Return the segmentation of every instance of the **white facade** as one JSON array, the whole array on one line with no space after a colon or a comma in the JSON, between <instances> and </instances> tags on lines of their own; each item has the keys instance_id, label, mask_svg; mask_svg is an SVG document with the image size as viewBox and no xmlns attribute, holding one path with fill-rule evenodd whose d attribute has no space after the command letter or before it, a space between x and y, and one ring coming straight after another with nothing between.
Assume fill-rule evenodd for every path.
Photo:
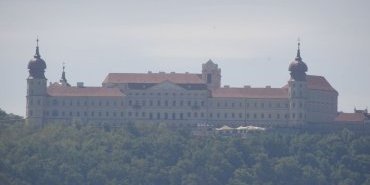
<instances>
[{"instance_id":1,"label":"white facade","mask_svg":"<svg viewBox=\"0 0 370 185\"><path fill-rule=\"evenodd\" d=\"M46 78L35 78L30 71L30 76L27 80L28 87L27 94L27 119L29 123L40 124L47 122L67 122L80 121L84 123L99 124L118 124L130 122L164 122L176 124L196 124L200 123L215 124L227 124L231 123L240 124L288 124L292 125L321 122L332 122L337 114L337 100L338 94L323 77L307 75L303 80L298 80L293 74L286 87L272 88L268 86L264 88L254 88L247 86L239 88L221 87L221 69L211 61L202 65L202 73L154 73L150 72L137 74L123 73L113 73L108 75L101 87L89 87L77 86L71 87L66 81L64 71L61 83L55 83L48 86ZM298 60L297 65L301 65Z\"/></svg>"}]
</instances>

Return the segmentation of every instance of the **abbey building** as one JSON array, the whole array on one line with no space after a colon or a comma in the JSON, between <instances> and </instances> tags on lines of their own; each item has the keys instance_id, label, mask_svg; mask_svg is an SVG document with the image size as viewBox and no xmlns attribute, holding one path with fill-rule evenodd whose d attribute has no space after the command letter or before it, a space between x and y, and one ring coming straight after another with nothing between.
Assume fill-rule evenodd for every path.
<instances>
[{"instance_id":1,"label":"abbey building","mask_svg":"<svg viewBox=\"0 0 370 185\"><path fill-rule=\"evenodd\" d=\"M46 67L46 62L41 58L38 43L35 54L28 64L29 74L27 81L27 107L26 118L29 124L40 124L48 122L69 122L78 121L89 124L103 124L107 123L116 124L131 122L161 122L179 124L195 124L199 123L216 124L288 124L295 125L299 124L322 123L332 122L337 115L337 105L338 93L323 76L306 75L308 68L302 60L298 43L297 56L289 66L290 78L284 87L275 88L268 86L261 88L255 88L248 86L235 88L226 86L221 87L221 70L217 64L210 60L202 65L201 73L151 73L109 73L99 87L87 87L80 83L73 87L68 83L65 75L64 68L60 82L47 84L47 80L44 74Z\"/></svg>"}]
</instances>

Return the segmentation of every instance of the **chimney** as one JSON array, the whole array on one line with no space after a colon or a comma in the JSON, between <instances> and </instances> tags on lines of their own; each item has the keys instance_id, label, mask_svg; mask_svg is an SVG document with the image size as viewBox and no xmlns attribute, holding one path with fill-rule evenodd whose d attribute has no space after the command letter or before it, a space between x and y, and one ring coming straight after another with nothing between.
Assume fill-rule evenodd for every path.
<instances>
[{"instance_id":1,"label":"chimney","mask_svg":"<svg viewBox=\"0 0 370 185\"><path fill-rule=\"evenodd\" d=\"M271 86L269 85L267 86L265 87L267 88L271 88Z\"/></svg>"},{"instance_id":2,"label":"chimney","mask_svg":"<svg viewBox=\"0 0 370 185\"><path fill-rule=\"evenodd\" d=\"M82 82L77 82L77 87L82 88L84 87L84 83Z\"/></svg>"},{"instance_id":3,"label":"chimney","mask_svg":"<svg viewBox=\"0 0 370 185\"><path fill-rule=\"evenodd\" d=\"M245 85L244 88L251 88L251 86L249 85Z\"/></svg>"},{"instance_id":4,"label":"chimney","mask_svg":"<svg viewBox=\"0 0 370 185\"><path fill-rule=\"evenodd\" d=\"M230 88L230 86L228 85L224 85L224 88Z\"/></svg>"}]
</instances>

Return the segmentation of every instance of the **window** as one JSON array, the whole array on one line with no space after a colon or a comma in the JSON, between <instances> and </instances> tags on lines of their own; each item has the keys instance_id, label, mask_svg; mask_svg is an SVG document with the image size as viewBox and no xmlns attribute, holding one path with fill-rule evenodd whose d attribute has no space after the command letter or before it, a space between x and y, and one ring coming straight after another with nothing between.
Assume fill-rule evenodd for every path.
<instances>
[{"instance_id":1,"label":"window","mask_svg":"<svg viewBox=\"0 0 370 185\"><path fill-rule=\"evenodd\" d=\"M175 120L176 118L176 114L174 113L172 113L172 119Z\"/></svg>"},{"instance_id":2,"label":"window","mask_svg":"<svg viewBox=\"0 0 370 185\"><path fill-rule=\"evenodd\" d=\"M183 113L180 113L180 118L182 121L183 117Z\"/></svg>"},{"instance_id":3,"label":"window","mask_svg":"<svg viewBox=\"0 0 370 185\"><path fill-rule=\"evenodd\" d=\"M57 106L58 105L58 101L54 99L52 102L52 104L53 106Z\"/></svg>"},{"instance_id":4,"label":"window","mask_svg":"<svg viewBox=\"0 0 370 185\"><path fill-rule=\"evenodd\" d=\"M212 83L212 74L208 73L207 76L207 82L208 84Z\"/></svg>"},{"instance_id":5,"label":"window","mask_svg":"<svg viewBox=\"0 0 370 185\"><path fill-rule=\"evenodd\" d=\"M33 111L31 109L29 112L30 117L31 116L33 115Z\"/></svg>"}]
</instances>

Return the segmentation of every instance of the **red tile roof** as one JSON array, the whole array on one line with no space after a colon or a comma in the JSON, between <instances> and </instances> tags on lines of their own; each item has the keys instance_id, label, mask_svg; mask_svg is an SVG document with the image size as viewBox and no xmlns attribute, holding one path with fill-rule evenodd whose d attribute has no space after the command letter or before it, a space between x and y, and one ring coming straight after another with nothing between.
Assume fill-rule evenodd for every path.
<instances>
[{"instance_id":1,"label":"red tile roof","mask_svg":"<svg viewBox=\"0 0 370 185\"><path fill-rule=\"evenodd\" d=\"M335 119L336 122L362 122L367 119L365 115L362 113L339 113L337 117Z\"/></svg>"},{"instance_id":2,"label":"red tile roof","mask_svg":"<svg viewBox=\"0 0 370 185\"><path fill-rule=\"evenodd\" d=\"M324 77L322 76L307 75L307 84L309 89L323 90L328 91L336 91Z\"/></svg>"},{"instance_id":3,"label":"red tile roof","mask_svg":"<svg viewBox=\"0 0 370 185\"><path fill-rule=\"evenodd\" d=\"M52 85L48 87L47 91L50 96L69 96L80 97L86 96L95 97L120 97L125 95L117 88L94 87L69 87L56 85Z\"/></svg>"},{"instance_id":4,"label":"red tile roof","mask_svg":"<svg viewBox=\"0 0 370 185\"><path fill-rule=\"evenodd\" d=\"M103 82L103 84L106 83L160 83L165 81L169 81L176 84L204 84L204 82L201 78L201 74L187 73L109 73L108 75Z\"/></svg>"},{"instance_id":5,"label":"red tile roof","mask_svg":"<svg viewBox=\"0 0 370 185\"><path fill-rule=\"evenodd\" d=\"M288 98L288 90L284 88L220 88L212 91L212 96L215 97L236 98L268 98L283 99Z\"/></svg>"},{"instance_id":6,"label":"red tile roof","mask_svg":"<svg viewBox=\"0 0 370 185\"><path fill-rule=\"evenodd\" d=\"M333 91L337 92L323 76L307 75L306 80L307 78L307 85L308 89L318 90L329 91ZM286 85L282 88L288 88L288 85Z\"/></svg>"}]
</instances>

